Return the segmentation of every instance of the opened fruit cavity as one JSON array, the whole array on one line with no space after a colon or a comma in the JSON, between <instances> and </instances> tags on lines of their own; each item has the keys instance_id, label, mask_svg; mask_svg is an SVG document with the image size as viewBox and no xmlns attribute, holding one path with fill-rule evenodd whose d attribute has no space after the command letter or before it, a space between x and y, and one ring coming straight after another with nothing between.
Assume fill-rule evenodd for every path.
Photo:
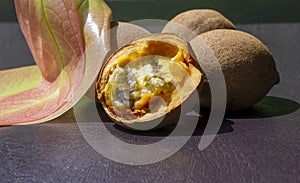
<instances>
[{"instance_id":1,"label":"opened fruit cavity","mask_svg":"<svg viewBox=\"0 0 300 183\"><path fill-rule=\"evenodd\" d=\"M184 41L172 34L156 34L138 40L120 49L113 54L102 68L99 78L96 86L98 97L109 116L116 121L128 123L148 121L162 116L170 112L180 105L197 87L201 79L201 72L195 67L195 63L188 51L188 48Z\"/></svg>"}]
</instances>

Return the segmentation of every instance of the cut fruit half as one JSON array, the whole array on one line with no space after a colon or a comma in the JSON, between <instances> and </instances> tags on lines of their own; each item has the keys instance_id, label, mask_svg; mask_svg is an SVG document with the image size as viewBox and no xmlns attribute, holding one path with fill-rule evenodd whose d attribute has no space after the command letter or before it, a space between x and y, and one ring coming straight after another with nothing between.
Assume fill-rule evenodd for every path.
<instances>
[{"instance_id":1,"label":"cut fruit half","mask_svg":"<svg viewBox=\"0 0 300 183\"><path fill-rule=\"evenodd\" d=\"M116 51L107 61L102 68L96 86L97 98L98 98L109 117L118 122L130 124L138 122L148 122L164 116L178 107L195 91L202 80L202 75L197 64L190 55L187 44L180 38L173 34L156 34L139 39L124 47Z\"/></svg>"}]
</instances>

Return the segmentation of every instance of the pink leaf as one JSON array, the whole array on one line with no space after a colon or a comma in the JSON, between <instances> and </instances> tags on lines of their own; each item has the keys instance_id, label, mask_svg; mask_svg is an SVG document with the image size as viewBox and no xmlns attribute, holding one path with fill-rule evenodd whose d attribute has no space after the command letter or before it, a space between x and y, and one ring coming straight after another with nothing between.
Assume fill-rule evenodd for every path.
<instances>
[{"instance_id":1,"label":"pink leaf","mask_svg":"<svg viewBox=\"0 0 300 183\"><path fill-rule=\"evenodd\" d=\"M39 85L33 88L18 93L14 93L10 95L0 95L0 125L5 125L44 122L59 116L72 107L85 93L95 79L99 71L97 67L101 67L101 61L109 50L107 43L111 12L102 0L92 1L99 3L94 5L88 1L82 1L81 5L86 4L81 11L77 11L76 2L67 0L15 0L16 11L20 26L33 56L43 78ZM23 72L28 71L27 75L21 76L25 78L37 70L31 68L30 72L27 68L23 68ZM12 80L6 82L16 85L26 82L23 80ZM89 51L92 45L96 45L97 53ZM9 71L11 75L20 72L18 69ZM2 70L0 77L7 75L8 72ZM97 12L91 11L97 8ZM89 24L90 21L95 24ZM91 41L91 38L97 41Z\"/></svg>"}]
</instances>

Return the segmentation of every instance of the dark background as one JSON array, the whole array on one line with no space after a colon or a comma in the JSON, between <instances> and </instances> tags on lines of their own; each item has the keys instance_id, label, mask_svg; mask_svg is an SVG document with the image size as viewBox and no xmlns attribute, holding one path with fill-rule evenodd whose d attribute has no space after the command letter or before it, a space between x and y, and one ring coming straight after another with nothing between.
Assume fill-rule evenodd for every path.
<instances>
[{"instance_id":1,"label":"dark background","mask_svg":"<svg viewBox=\"0 0 300 183\"><path fill-rule=\"evenodd\" d=\"M110 0L106 3L110 6L114 13L114 21L129 21L148 18L169 20L178 13L188 9L201 8L208 8L217 10L221 12L235 23L241 24L242 23L262 23L295 22L300 22L300 15L299 11L300 5L300 0L154 0L150 1L142 0L137 0L133 1L127 0ZM13 0L0 0L0 22L16 22L16 16L15 16Z\"/></svg>"}]
</instances>

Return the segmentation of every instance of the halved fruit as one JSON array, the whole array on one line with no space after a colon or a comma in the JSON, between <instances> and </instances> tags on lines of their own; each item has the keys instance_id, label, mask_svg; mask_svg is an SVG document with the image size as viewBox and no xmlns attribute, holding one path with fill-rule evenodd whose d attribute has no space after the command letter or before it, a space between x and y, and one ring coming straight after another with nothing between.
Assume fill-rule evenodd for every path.
<instances>
[{"instance_id":1,"label":"halved fruit","mask_svg":"<svg viewBox=\"0 0 300 183\"><path fill-rule=\"evenodd\" d=\"M197 64L190 55L187 43L173 34L155 34L150 36L139 39L124 47L116 51L107 61L102 68L96 86L97 97L108 115L115 121L127 124L148 122L164 116L178 107L195 91L202 80L202 75Z\"/></svg>"}]
</instances>

